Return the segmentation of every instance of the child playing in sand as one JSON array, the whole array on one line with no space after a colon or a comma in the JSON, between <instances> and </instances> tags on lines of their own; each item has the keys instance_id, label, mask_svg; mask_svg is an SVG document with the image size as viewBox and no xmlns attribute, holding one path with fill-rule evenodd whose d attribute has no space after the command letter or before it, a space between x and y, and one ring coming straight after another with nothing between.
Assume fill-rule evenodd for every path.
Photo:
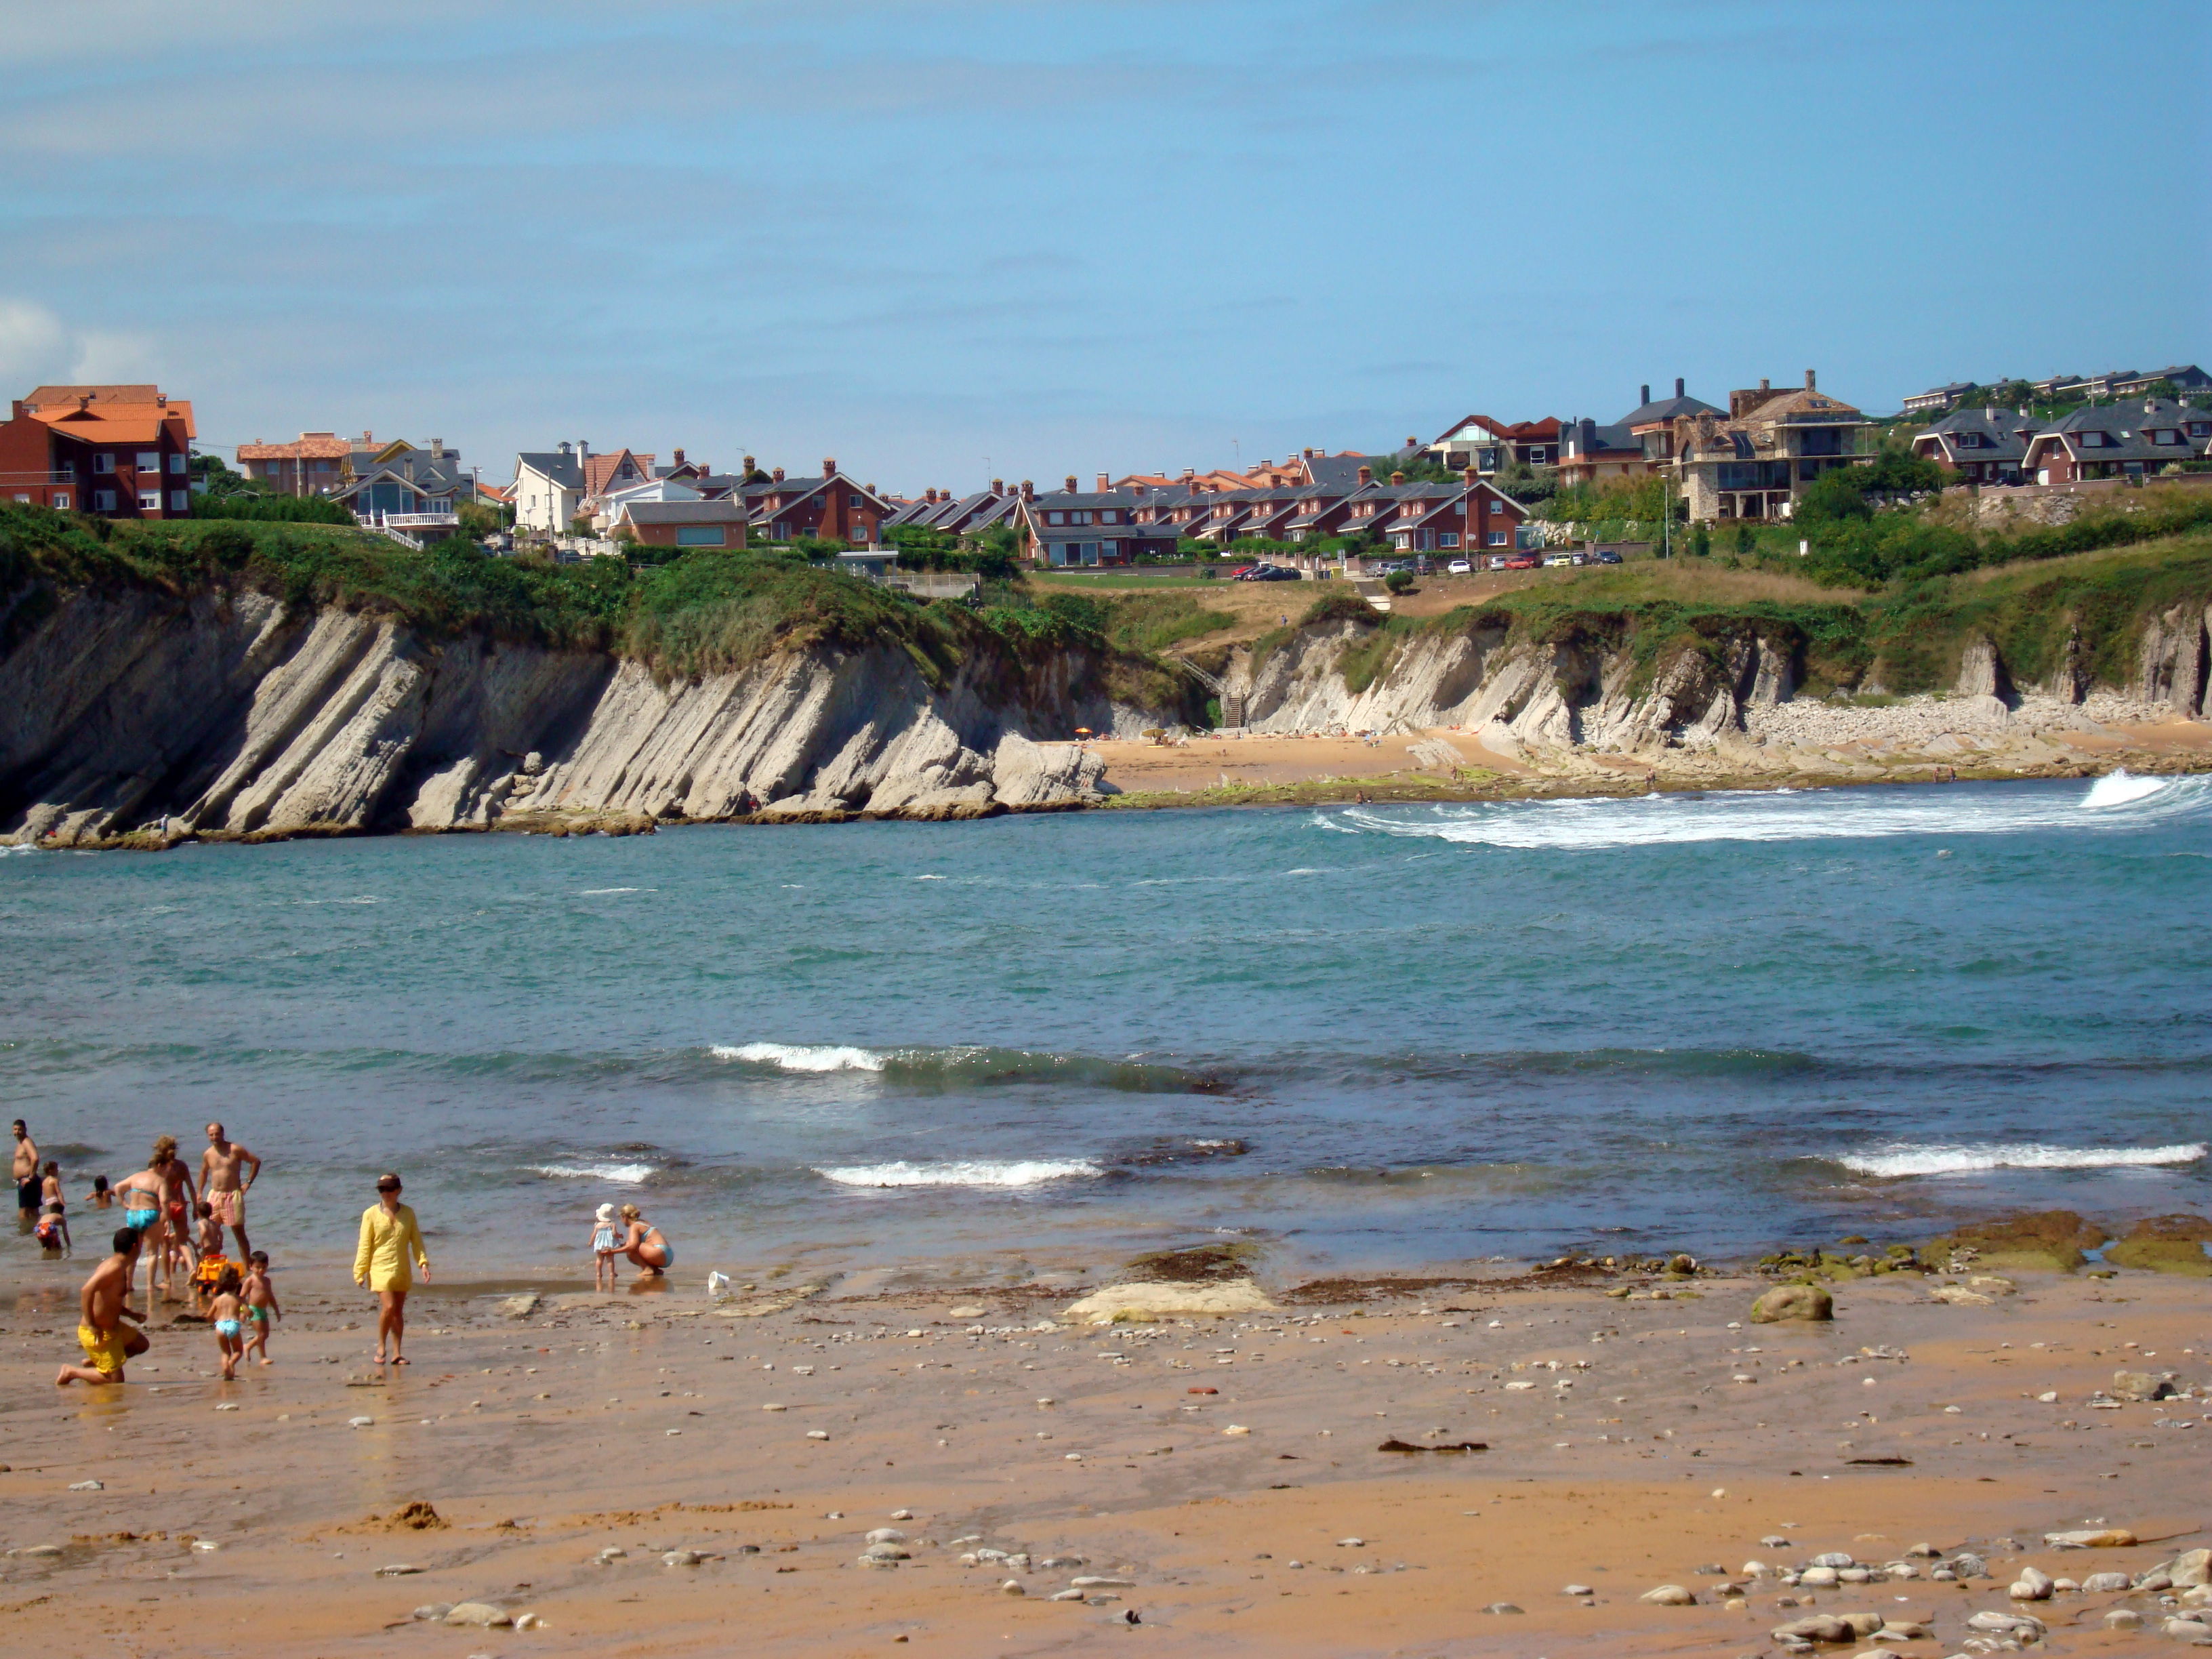
<instances>
[{"instance_id":1,"label":"child playing in sand","mask_svg":"<svg viewBox=\"0 0 2212 1659\"><path fill-rule=\"evenodd\" d=\"M192 1275L195 1296L204 1298L216 1293L216 1288L227 1271L237 1279L237 1268L222 1254L222 1224L215 1216L211 1203L203 1199L196 1206L194 1245L198 1259Z\"/></svg>"},{"instance_id":2,"label":"child playing in sand","mask_svg":"<svg viewBox=\"0 0 2212 1659\"><path fill-rule=\"evenodd\" d=\"M244 1352L249 1354L259 1349L258 1364L271 1364L266 1346L272 1321L282 1316L268 1269L269 1259L266 1250L252 1251L241 1289L242 1311L247 1322Z\"/></svg>"},{"instance_id":3,"label":"child playing in sand","mask_svg":"<svg viewBox=\"0 0 2212 1659\"><path fill-rule=\"evenodd\" d=\"M236 1366L242 1353L240 1277L235 1266L225 1265L216 1282L209 1312L222 1359L222 1376L224 1381L236 1380Z\"/></svg>"},{"instance_id":4,"label":"child playing in sand","mask_svg":"<svg viewBox=\"0 0 2212 1659\"><path fill-rule=\"evenodd\" d=\"M617 1244L614 1206L610 1203L602 1203L597 1209L591 1247L595 1254L595 1290L611 1292L617 1287L614 1260Z\"/></svg>"}]
</instances>

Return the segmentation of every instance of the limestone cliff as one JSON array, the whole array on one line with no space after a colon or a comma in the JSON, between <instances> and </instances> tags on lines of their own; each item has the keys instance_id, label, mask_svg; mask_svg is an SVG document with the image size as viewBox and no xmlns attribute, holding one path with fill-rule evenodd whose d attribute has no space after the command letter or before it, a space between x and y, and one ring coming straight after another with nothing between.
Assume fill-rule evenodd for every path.
<instances>
[{"instance_id":1,"label":"limestone cliff","mask_svg":"<svg viewBox=\"0 0 2212 1659\"><path fill-rule=\"evenodd\" d=\"M825 820L859 815L939 819L1083 805L1103 789L1097 757L1065 740L1079 726L1130 735L1172 714L1110 701L1095 655L1067 648L1015 667L991 653L973 653L948 672L896 643L785 649L732 672L665 682L640 664L599 653L499 643L488 638L431 639L390 619L332 608L296 610L260 592L237 588L180 599L146 591L62 593L35 620L17 617L0 652L0 837L65 845L162 844L190 835L256 836L522 826L637 828L665 819Z\"/></svg>"}]
</instances>

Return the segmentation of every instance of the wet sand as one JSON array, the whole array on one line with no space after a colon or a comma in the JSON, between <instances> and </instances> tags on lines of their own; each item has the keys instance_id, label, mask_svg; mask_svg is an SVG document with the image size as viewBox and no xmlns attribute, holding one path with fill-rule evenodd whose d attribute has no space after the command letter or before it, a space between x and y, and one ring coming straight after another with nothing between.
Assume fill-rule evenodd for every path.
<instances>
[{"instance_id":1,"label":"wet sand","mask_svg":"<svg viewBox=\"0 0 2212 1659\"><path fill-rule=\"evenodd\" d=\"M73 1305L26 1297L7 1316L0 1598L15 1651L75 1654L635 1654L1085 1653L1440 1656L1765 1653L1781 1620L1859 1608L1933 1621L1936 1638L1887 1645L1903 1655L1953 1654L2026 1560L2057 1576L2140 1568L2208 1541L2203 1428L2197 1400L2090 1408L2119 1365L2172 1370L2203 1391L2212 1342L2208 1283L2126 1271L2111 1281L2030 1274L1988 1308L1940 1304L1916 1275L1841 1285L1833 1325L1743 1324L1759 1279L1707 1277L1683 1299L1608 1298L1603 1283L1330 1284L1267 1315L1042 1330L1069 1296L944 1291L770 1295L776 1281L718 1305L690 1279L655 1294L555 1293L514 1318L482 1286L418 1292L408 1369L380 1374L368 1362L374 1312L341 1279L303 1272L288 1284L274 1365L223 1385L204 1327L156 1322L154 1350L124 1388L55 1389L54 1365L75 1356ZM1795 1592L1758 1580L1734 1609L1721 1591L1749 1560L1801 1564L1823 1550L1888 1563L1917 1544L1987 1548L1992 1577L1955 1585L1918 1579ZM2063 1594L2032 1609L2053 1626L2052 1652L2172 1646L2100 1629L2106 1607L2153 1597ZM414 1607L474 1600L544 1621L531 1630L452 1628L413 1620ZM2061 1554L2041 1534L2096 1522L2163 1542ZM869 1528L899 1527L911 1559L891 1569L857 1564ZM978 1545L1030 1554L1025 1570L958 1562ZM1080 1574L1130 1582L1090 1588L1099 1604L1048 1601ZM1481 1453L1384 1453L1388 1437L1415 1444L1480 1441ZM1665 1583L1692 1588L1700 1605L1661 1607L1638 1598ZM418 1531L387 1518L422 1499L443 1524Z\"/></svg>"}]
</instances>

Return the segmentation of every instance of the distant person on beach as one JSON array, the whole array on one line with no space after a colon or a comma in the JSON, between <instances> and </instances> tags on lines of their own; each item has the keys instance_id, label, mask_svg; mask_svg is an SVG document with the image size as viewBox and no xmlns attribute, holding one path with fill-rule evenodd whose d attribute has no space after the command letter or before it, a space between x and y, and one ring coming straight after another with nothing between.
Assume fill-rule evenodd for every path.
<instances>
[{"instance_id":1,"label":"distant person on beach","mask_svg":"<svg viewBox=\"0 0 2212 1659\"><path fill-rule=\"evenodd\" d=\"M658 1228L644 1221L637 1206L625 1203L619 1212L626 1231L619 1252L650 1276L661 1277L674 1263L673 1248Z\"/></svg>"},{"instance_id":2,"label":"distant person on beach","mask_svg":"<svg viewBox=\"0 0 2212 1659\"><path fill-rule=\"evenodd\" d=\"M162 1198L160 1248L164 1264L164 1300L174 1299L176 1276L180 1267L187 1278L196 1270L198 1254L194 1245L193 1212L199 1199L189 1169L178 1155L175 1138L163 1133L154 1143L154 1161L150 1167L161 1181Z\"/></svg>"},{"instance_id":3,"label":"distant person on beach","mask_svg":"<svg viewBox=\"0 0 2212 1659\"><path fill-rule=\"evenodd\" d=\"M214 1293L214 1288L226 1271L234 1271L234 1266L222 1253L222 1224L216 1218L212 1205L204 1197L196 1207L195 1243L198 1258L192 1278L196 1295L204 1299Z\"/></svg>"},{"instance_id":4,"label":"distant person on beach","mask_svg":"<svg viewBox=\"0 0 2212 1659\"><path fill-rule=\"evenodd\" d=\"M272 1363L266 1348L272 1322L282 1316L269 1271L269 1257L265 1251L254 1251L249 1259L248 1270L241 1284L241 1297L244 1314L248 1322L243 1352L248 1355L259 1349L258 1364L267 1365Z\"/></svg>"},{"instance_id":5,"label":"distant person on beach","mask_svg":"<svg viewBox=\"0 0 2212 1659\"><path fill-rule=\"evenodd\" d=\"M36 1237L42 1249L51 1251L67 1251L71 1248L66 1218L66 1203L63 1194L58 1163L48 1160L41 1184L40 1205L36 1228Z\"/></svg>"},{"instance_id":6,"label":"distant person on beach","mask_svg":"<svg viewBox=\"0 0 2212 1659\"><path fill-rule=\"evenodd\" d=\"M13 1179L15 1182L20 1226L27 1230L40 1206L40 1150L30 1134L25 1120L16 1119L12 1126L15 1140L12 1164Z\"/></svg>"},{"instance_id":7,"label":"distant person on beach","mask_svg":"<svg viewBox=\"0 0 2212 1659\"><path fill-rule=\"evenodd\" d=\"M378 1201L363 1212L354 1271L356 1282L374 1290L380 1303L375 1363L385 1364L389 1342L389 1364L409 1364L403 1352L405 1301L413 1282L412 1268L419 1264L423 1282L430 1282L430 1267L415 1212L400 1200L403 1182L396 1173L386 1173L377 1182Z\"/></svg>"},{"instance_id":8,"label":"distant person on beach","mask_svg":"<svg viewBox=\"0 0 2212 1659\"><path fill-rule=\"evenodd\" d=\"M591 1245L595 1255L595 1291L611 1291L617 1286L617 1270L613 1262L617 1245L614 1206L605 1202L597 1207Z\"/></svg>"},{"instance_id":9,"label":"distant person on beach","mask_svg":"<svg viewBox=\"0 0 2212 1659\"><path fill-rule=\"evenodd\" d=\"M117 1200L105 1175L94 1176L92 1188L87 1197L87 1202L97 1209L105 1210L113 1207Z\"/></svg>"},{"instance_id":10,"label":"distant person on beach","mask_svg":"<svg viewBox=\"0 0 2212 1659\"><path fill-rule=\"evenodd\" d=\"M225 1266L215 1285L208 1312L218 1347L223 1381L235 1380L237 1364L243 1348L241 1302L240 1294L242 1280L235 1266Z\"/></svg>"},{"instance_id":11,"label":"distant person on beach","mask_svg":"<svg viewBox=\"0 0 2212 1659\"><path fill-rule=\"evenodd\" d=\"M122 1383L126 1359L145 1352L150 1344L143 1331L125 1332L121 1322L142 1319L125 1304L138 1235L128 1227L118 1230L112 1239L112 1255L97 1267L82 1287L79 1340L88 1364L61 1367L56 1377L57 1387L80 1381L90 1383Z\"/></svg>"},{"instance_id":12,"label":"distant person on beach","mask_svg":"<svg viewBox=\"0 0 2212 1659\"><path fill-rule=\"evenodd\" d=\"M246 1148L228 1139L223 1124L211 1121L206 1127L209 1145L202 1157L200 1185L203 1197L210 1203L218 1220L234 1234L240 1260L249 1259L252 1249L245 1227L245 1194L261 1172L262 1160Z\"/></svg>"},{"instance_id":13,"label":"distant person on beach","mask_svg":"<svg viewBox=\"0 0 2212 1659\"><path fill-rule=\"evenodd\" d=\"M125 1285L126 1295L131 1291L139 1257L144 1255L148 1261L147 1300L150 1309L159 1271L163 1185L159 1171L160 1159L158 1152L145 1169L130 1175L114 1189L124 1203L123 1226L132 1233L134 1242L131 1253L131 1273Z\"/></svg>"}]
</instances>

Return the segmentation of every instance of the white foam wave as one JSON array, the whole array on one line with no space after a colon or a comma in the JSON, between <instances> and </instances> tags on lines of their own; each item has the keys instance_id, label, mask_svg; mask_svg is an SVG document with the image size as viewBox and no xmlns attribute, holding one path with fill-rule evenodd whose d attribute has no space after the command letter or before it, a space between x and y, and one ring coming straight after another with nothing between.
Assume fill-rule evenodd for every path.
<instances>
[{"instance_id":1,"label":"white foam wave","mask_svg":"<svg viewBox=\"0 0 2212 1659\"><path fill-rule=\"evenodd\" d=\"M708 1051L718 1059L769 1065L785 1071L798 1073L825 1073L849 1070L880 1073L885 1065L884 1056L858 1047L826 1045L790 1045L769 1042L755 1042L740 1045L713 1045Z\"/></svg>"},{"instance_id":2,"label":"white foam wave","mask_svg":"<svg viewBox=\"0 0 2212 1659\"><path fill-rule=\"evenodd\" d=\"M821 1168L816 1172L830 1181L844 1186L876 1188L949 1187L1020 1188L1068 1178L1097 1176L1103 1172L1100 1165L1085 1159L1035 1159L1003 1161L981 1160L917 1164L902 1160L869 1165Z\"/></svg>"},{"instance_id":3,"label":"white foam wave","mask_svg":"<svg viewBox=\"0 0 2212 1659\"><path fill-rule=\"evenodd\" d=\"M914 879L917 881L942 881L947 878L941 874L926 873L915 876Z\"/></svg>"},{"instance_id":4,"label":"white foam wave","mask_svg":"<svg viewBox=\"0 0 2212 1659\"><path fill-rule=\"evenodd\" d=\"M2000 1169L2063 1170L2172 1166L2205 1158L2209 1148L2202 1142L2142 1148L2075 1148L2037 1143L1891 1146L1869 1152L1841 1155L1836 1161L1855 1173L1884 1178L1984 1172Z\"/></svg>"},{"instance_id":5,"label":"white foam wave","mask_svg":"<svg viewBox=\"0 0 2212 1659\"><path fill-rule=\"evenodd\" d=\"M42 850L33 844L26 842L0 842L0 856L13 854L32 854Z\"/></svg>"},{"instance_id":6,"label":"white foam wave","mask_svg":"<svg viewBox=\"0 0 2212 1659\"><path fill-rule=\"evenodd\" d=\"M1519 849L1578 850L1722 841L1785 842L1813 840L2133 830L2212 812L2212 781L2203 777L2147 779L2118 772L2096 781L2079 796L2026 787L1962 792L1948 786L1784 792L1715 792L1704 794L1479 804L1421 809L1353 808L1315 819L1315 827Z\"/></svg>"},{"instance_id":7,"label":"white foam wave","mask_svg":"<svg viewBox=\"0 0 2212 1659\"><path fill-rule=\"evenodd\" d=\"M550 1178L590 1180L624 1185L640 1185L653 1174L655 1166L640 1163L594 1163L576 1164L551 1164L529 1167L532 1172Z\"/></svg>"},{"instance_id":8,"label":"white foam wave","mask_svg":"<svg viewBox=\"0 0 2212 1659\"><path fill-rule=\"evenodd\" d=\"M628 886L618 886L595 890L580 890L578 896L584 896L618 895L647 891L653 891L658 890Z\"/></svg>"}]
</instances>

